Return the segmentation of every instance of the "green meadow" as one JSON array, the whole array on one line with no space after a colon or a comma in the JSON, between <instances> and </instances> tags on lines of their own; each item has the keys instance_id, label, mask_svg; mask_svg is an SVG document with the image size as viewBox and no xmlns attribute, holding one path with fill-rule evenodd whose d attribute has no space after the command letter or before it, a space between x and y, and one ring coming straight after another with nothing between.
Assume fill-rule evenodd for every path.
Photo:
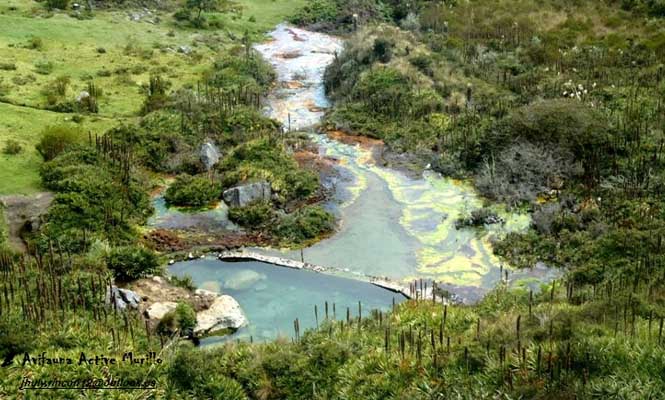
<instances>
[{"instance_id":1,"label":"green meadow","mask_svg":"<svg viewBox=\"0 0 665 400\"><path fill-rule=\"evenodd\" d=\"M41 160L34 148L42 129L48 125L71 122L75 114L48 111L48 88L57 78L68 77L69 83L62 98L72 101L92 83L100 92L98 114L85 115L80 123L83 130L99 134L118 124L135 120L142 105L149 76L159 74L166 77L172 91L189 84L194 85L219 51L239 43L246 31L254 41L262 40L264 33L285 19L292 8L304 4L303 0L294 1L280 0L271 1L245 0L238 2L238 11L206 14L209 19L216 22L214 28L197 30L183 24L178 25L172 16L175 9L153 11L136 21L131 19L133 10L95 10L91 19L78 19L63 11L47 11L41 3L27 0L8 0L0 6L0 148L4 148L8 139L16 139L23 147L18 155L1 154L0 159L0 194L22 193L26 194L42 190L39 183L38 170Z\"/></svg>"}]
</instances>

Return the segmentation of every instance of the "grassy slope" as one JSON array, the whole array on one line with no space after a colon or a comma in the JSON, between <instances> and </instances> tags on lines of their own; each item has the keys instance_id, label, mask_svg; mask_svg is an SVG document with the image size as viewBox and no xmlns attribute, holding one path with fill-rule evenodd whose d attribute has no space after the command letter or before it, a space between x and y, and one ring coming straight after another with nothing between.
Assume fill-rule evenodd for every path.
<instances>
[{"instance_id":1,"label":"grassy slope","mask_svg":"<svg viewBox=\"0 0 665 400\"><path fill-rule=\"evenodd\" d=\"M0 61L16 64L16 70L0 72L0 84L8 88L7 100L13 103L41 107L45 104L45 98L40 91L57 76L66 75L72 77L66 98L73 99L81 90L85 90L91 77L104 94L100 101L100 119L88 118L84 129L100 133L122 120L135 118L143 100L141 85L147 83L151 73L163 73L172 83L174 88L196 81L200 73L208 67L216 52L210 47L196 41L205 40L215 46L229 46L233 37L239 37L246 29L256 38L284 19L293 7L301 5L304 1L277 0L273 1L245 0L239 2L244 8L241 16L222 15L226 29L201 31L175 26L169 13L158 13L161 22L157 24L130 21L125 11L98 11L92 20L77 20L60 11L50 16L38 3L26 0L11 0L0 6ZM14 107L2 104L0 109L3 117L0 126L0 148L9 137L19 139L24 145L25 151L17 156L2 155L0 159L0 194L34 192L40 190L37 172L40 160L34 149L39 133L44 126L65 120L72 116L23 107ZM53 72L47 76L35 73L35 63L46 60L54 64ZM40 50L24 48L32 37L39 37L44 44ZM195 56L186 56L174 50L183 45L193 48ZM32 76L35 80L19 86L15 80ZM96 74L101 70L112 71L111 77L101 77ZM120 68L129 68L129 73L114 73ZM132 52L125 51L130 43L136 51ZM102 55L96 51L102 46L107 52ZM141 55L152 50L152 56ZM248 22L252 15L257 22Z\"/></svg>"}]
</instances>

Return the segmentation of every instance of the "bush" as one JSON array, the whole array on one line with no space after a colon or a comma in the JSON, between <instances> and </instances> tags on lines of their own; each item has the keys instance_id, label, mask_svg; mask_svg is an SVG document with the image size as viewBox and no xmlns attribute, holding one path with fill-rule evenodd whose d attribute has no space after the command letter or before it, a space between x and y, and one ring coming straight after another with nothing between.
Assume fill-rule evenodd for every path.
<instances>
[{"instance_id":1,"label":"bush","mask_svg":"<svg viewBox=\"0 0 665 400\"><path fill-rule=\"evenodd\" d=\"M317 206L303 208L294 213L283 218L274 229L274 233L280 238L293 243L301 243L310 240L319 238L324 235L333 231L335 227L334 217L322 208Z\"/></svg>"},{"instance_id":2,"label":"bush","mask_svg":"<svg viewBox=\"0 0 665 400\"><path fill-rule=\"evenodd\" d=\"M48 75L52 72L54 68L54 64L51 62L47 60L40 60L35 63L35 71L36 73L44 75Z\"/></svg>"},{"instance_id":3,"label":"bush","mask_svg":"<svg viewBox=\"0 0 665 400\"><path fill-rule=\"evenodd\" d=\"M230 220L242 226L254 228L261 226L269 222L274 216L271 204L267 202L258 202L242 207L230 207L228 216Z\"/></svg>"},{"instance_id":4,"label":"bush","mask_svg":"<svg viewBox=\"0 0 665 400\"><path fill-rule=\"evenodd\" d=\"M208 73L208 78L211 84L217 87L228 89L236 89L242 87L256 88L262 91L267 90L275 78L275 73L271 65L261 57L257 56L246 57L239 54L229 54L215 61L212 69Z\"/></svg>"},{"instance_id":5,"label":"bush","mask_svg":"<svg viewBox=\"0 0 665 400\"><path fill-rule=\"evenodd\" d=\"M508 119L509 130L503 134L507 137L521 137L532 143L541 143L547 145L556 145L574 155L574 161L581 161L587 175L595 175L602 168L601 163L606 162L611 157L604 157L600 149L606 149L609 136L609 126L606 118L598 111L575 100L546 100L537 102L513 111Z\"/></svg>"},{"instance_id":6,"label":"bush","mask_svg":"<svg viewBox=\"0 0 665 400\"><path fill-rule=\"evenodd\" d=\"M21 144L17 141L13 139L9 139L5 142L5 146L3 149L3 153L7 155L14 155L19 154L22 150L22 148Z\"/></svg>"},{"instance_id":7,"label":"bush","mask_svg":"<svg viewBox=\"0 0 665 400\"><path fill-rule=\"evenodd\" d=\"M525 142L521 142L511 145L496 156L485 161L477 175L476 186L484 196L514 205L521 202L534 202L538 196L552 189L560 189L567 179L577 174L570 153L555 146L538 145Z\"/></svg>"},{"instance_id":8,"label":"bush","mask_svg":"<svg viewBox=\"0 0 665 400\"><path fill-rule=\"evenodd\" d=\"M472 210L468 216L462 216L455 221L455 227L458 229L465 227L477 227L482 226L488 224L492 224L503 223L504 221L496 212L487 207L483 207L478 209Z\"/></svg>"},{"instance_id":9,"label":"bush","mask_svg":"<svg viewBox=\"0 0 665 400\"><path fill-rule=\"evenodd\" d=\"M0 360L2 360L2 367L9 365L14 357L30 351L35 346L35 328L23 318L19 318L4 315L0 322Z\"/></svg>"},{"instance_id":10,"label":"bush","mask_svg":"<svg viewBox=\"0 0 665 400\"><path fill-rule=\"evenodd\" d=\"M166 107L170 101L167 91L170 86L170 83L159 76L151 76L150 79L149 84L146 88L146 97L142 109L142 114L144 115L153 111Z\"/></svg>"},{"instance_id":11,"label":"bush","mask_svg":"<svg viewBox=\"0 0 665 400\"><path fill-rule=\"evenodd\" d=\"M201 207L209 205L220 197L221 193L221 187L217 184L204 177L198 176L193 176L186 174L182 174L177 177L175 181L167 190L164 197L168 205L196 207Z\"/></svg>"},{"instance_id":12,"label":"bush","mask_svg":"<svg viewBox=\"0 0 665 400\"><path fill-rule=\"evenodd\" d=\"M388 39L382 38L377 38L374 42L373 48L373 52L375 56L380 62L385 63L389 62L392 57L392 50L394 43Z\"/></svg>"},{"instance_id":13,"label":"bush","mask_svg":"<svg viewBox=\"0 0 665 400\"><path fill-rule=\"evenodd\" d=\"M40 140L36 147L37 150L41 155L45 161L50 161L60 154L73 147L78 143L82 135L82 131L77 127L65 125L56 125L47 127L42 131Z\"/></svg>"},{"instance_id":14,"label":"bush","mask_svg":"<svg viewBox=\"0 0 665 400\"><path fill-rule=\"evenodd\" d=\"M181 349L170 364L167 375L170 384L176 388L185 392L192 394L194 398L203 398L231 400L247 400L247 396L242 387L237 381L225 375L224 372L219 370L220 363L210 363L209 355L204 352Z\"/></svg>"},{"instance_id":15,"label":"bush","mask_svg":"<svg viewBox=\"0 0 665 400\"><path fill-rule=\"evenodd\" d=\"M317 23L326 22L331 23L335 21L338 15L337 7L334 1L330 0L313 0L300 9L290 18L290 22L302 26Z\"/></svg>"},{"instance_id":16,"label":"bush","mask_svg":"<svg viewBox=\"0 0 665 400\"><path fill-rule=\"evenodd\" d=\"M44 48L43 41L40 37L34 36L32 36L28 41L25 46L25 48L35 50L41 50Z\"/></svg>"},{"instance_id":17,"label":"bush","mask_svg":"<svg viewBox=\"0 0 665 400\"><path fill-rule=\"evenodd\" d=\"M70 0L46 0L46 5L49 10L56 9L65 10L68 8Z\"/></svg>"},{"instance_id":18,"label":"bush","mask_svg":"<svg viewBox=\"0 0 665 400\"><path fill-rule=\"evenodd\" d=\"M109 253L106 258L107 267L113 272L115 279L121 282L126 282L138 279L158 272L159 263L157 255L151 250L137 246L123 246L114 248Z\"/></svg>"},{"instance_id":19,"label":"bush","mask_svg":"<svg viewBox=\"0 0 665 400\"><path fill-rule=\"evenodd\" d=\"M164 315L158 324L156 329L158 334L166 336L172 336L177 330L181 336L188 336L192 334L192 330L196 325L196 314L192 307L189 304L180 302L176 307L176 309Z\"/></svg>"}]
</instances>

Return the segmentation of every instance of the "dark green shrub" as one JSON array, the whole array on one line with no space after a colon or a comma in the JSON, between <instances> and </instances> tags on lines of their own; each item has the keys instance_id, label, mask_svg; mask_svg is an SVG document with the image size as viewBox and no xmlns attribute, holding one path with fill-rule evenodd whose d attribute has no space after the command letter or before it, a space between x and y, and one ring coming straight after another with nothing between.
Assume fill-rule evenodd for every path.
<instances>
[{"instance_id":1,"label":"dark green shrub","mask_svg":"<svg viewBox=\"0 0 665 400\"><path fill-rule=\"evenodd\" d=\"M46 4L47 8L51 10L54 9L66 10L68 8L70 0L46 0Z\"/></svg>"},{"instance_id":2,"label":"dark green shrub","mask_svg":"<svg viewBox=\"0 0 665 400\"><path fill-rule=\"evenodd\" d=\"M392 49L394 45L390 40L383 38L378 38L374 40L373 51L374 55L381 63L386 63L390 61L392 57Z\"/></svg>"},{"instance_id":3,"label":"dark green shrub","mask_svg":"<svg viewBox=\"0 0 665 400\"><path fill-rule=\"evenodd\" d=\"M300 9L290 18L290 22L302 26L309 25L314 23L327 22L331 23L335 21L338 15L338 10L334 1L330 0L314 0L309 2Z\"/></svg>"},{"instance_id":4,"label":"dark green shrub","mask_svg":"<svg viewBox=\"0 0 665 400\"><path fill-rule=\"evenodd\" d=\"M318 238L333 231L335 227L334 217L322 208L317 206L303 208L292 214L282 218L274 229L274 233L280 238L295 243L299 243Z\"/></svg>"},{"instance_id":5,"label":"dark green shrub","mask_svg":"<svg viewBox=\"0 0 665 400\"><path fill-rule=\"evenodd\" d=\"M37 150L42 156L45 161L49 161L55 158L55 157L79 143L82 136L82 132L78 127L66 125L56 125L47 127L42 131L40 140L36 147Z\"/></svg>"},{"instance_id":6,"label":"dark green shrub","mask_svg":"<svg viewBox=\"0 0 665 400\"><path fill-rule=\"evenodd\" d=\"M191 10L184 8L177 10L173 15L174 19L177 21L188 21L191 19L192 13L191 15Z\"/></svg>"},{"instance_id":7,"label":"dark green shrub","mask_svg":"<svg viewBox=\"0 0 665 400\"><path fill-rule=\"evenodd\" d=\"M271 65L261 57L251 55L251 52L249 57L244 54L232 54L226 55L215 61L213 67L208 73L208 79L211 84L217 87L228 89L235 89L243 87L255 88L262 91L267 90L275 78L275 73Z\"/></svg>"},{"instance_id":8,"label":"dark green shrub","mask_svg":"<svg viewBox=\"0 0 665 400\"><path fill-rule=\"evenodd\" d=\"M207 178L199 176L193 176L186 174L182 174L177 177L175 181L167 190L164 196L166 202L170 205L196 207L201 207L209 205L220 197L221 193L221 188L219 184L211 182Z\"/></svg>"},{"instance_id":9,"label":"dark green shrub","mask_svg":"<svg viewBox=\"0 0 665 400\"><path fill-rule=\"evenodd\" d=\"M106 257L106 262L108 267L113 273L116 280L123 282L131 281L137 279L156 273L160 264L157 255L151 250L137 246L122 246L113 248Z\"/></svg>"},{"instance_id":10,"label":"dark green shrub","mask_svg":"<svg viewBox=\"0 0 665 400\"><path fill-rule=\"evenodd\" d=\"M167 91L170 86L170 83L159 76L151 76L148 86L146 88L146 97L142 109L142 114L144 115L150 112L166 107L170 101Z\"/></svg>"},{"instance_id":11,"label":"dark green shrub","mask_svg":"<svg viewBox=\"0 0 665 400\"><path fill-rule=\"evenodd\" d=\"M527 106L514 110L508 118L508 130L504 131L503 136L496 137L507 141L519 137L523 138L530 142L543 144L548 146L555 145L573 155L573 160L581 162L587 177L592 177L597 175L607 161L607 157L602 157L603 153L598 149L604 149L608 141L610 129L607 120L603 114L576 100L547 100L536 102Z\"/></svg>"},{"instance_id":12,"label":"dark green shrub","mask_svg":"<svg viewBox=\"0 0 665 400\"><path fill-rule=\"evenodd\" d=\"M189 304L180 302L176 307L176 309L164 315L158 324L156 329L158 334L166 336L172 336L177 330L183 336L191 335L193 329L196 325L196 314L192 307Z\"/></svg>"},{"instance_id":13,"label":"dark green shrub","mask_svg":"<svg viewBox=\"0 0 665 400\"><path fill-rule=\"evenodd\" d=\"M242 207L233 207L229 209L229 219L234 222L242 226L254 228L261 226L272 220L274 216L273 210L271 204L267 202L258 202Z\"/></svg>"},{"instance_id":14,"label":"dark green shrub","mask_svg":"<svg viewBox=\"0 0 665 400\"><path fill-rule=\"evenodd\" d=\"M25 319L3 314L3 316L0 320L0 359L2 359L2 368L11 365L14 357L30 351L34 346L35 337L36 333L34 328Z\"/></svg>"}]
</instances>

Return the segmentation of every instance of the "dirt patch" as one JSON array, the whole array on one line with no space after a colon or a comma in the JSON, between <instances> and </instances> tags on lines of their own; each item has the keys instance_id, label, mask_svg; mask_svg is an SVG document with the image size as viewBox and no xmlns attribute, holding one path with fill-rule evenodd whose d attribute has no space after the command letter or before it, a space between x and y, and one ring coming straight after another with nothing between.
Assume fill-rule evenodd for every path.
<instances>
[{"instance_id":1,"label":"dirt patch","mask_svg":"<svg viewBox=\"0 0 665 400\"><path fill-rule=\"evenodd\" d=\"M137 280L129 284L126 288L133 291L139 295L143 300L140 304L140 310L142 313L153 304L157 302L184 302L190 304L196 312L208 309L216 297L215 295L203 293L195 293L183 288L172 285L167 278L156 276L149 278L145 278Z\"/></svg>"},{"instance_id":2,"label":"dirt patch","mask_svg":"<svg viewBox=\"0 0 665 400\"><path fill-rule=\"evenodd\" d=\"M46 212L53 199L54 195L49 192L43 192L32 195L9 195L0 197L0 202L5 214L5 218L8 228L8 239L10 244L15 250L22 251L26 250L25 244L21 238L21 234L24 230L33 231L39 228L41 221L41 215Z\"/></svg>"}]
</instances>

